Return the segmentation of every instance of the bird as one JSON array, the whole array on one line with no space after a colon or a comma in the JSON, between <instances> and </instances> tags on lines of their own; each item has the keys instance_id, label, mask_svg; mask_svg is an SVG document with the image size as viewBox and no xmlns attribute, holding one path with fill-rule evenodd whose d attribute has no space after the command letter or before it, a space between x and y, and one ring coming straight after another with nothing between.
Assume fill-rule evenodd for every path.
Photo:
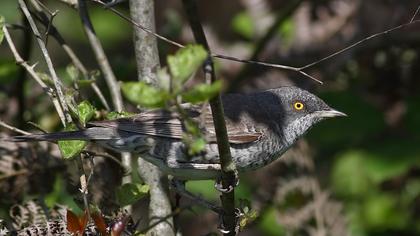
<instances>
[{"instance_id":1,"label":"bird","mask_svg":"<svg viewBox=\"0 0 420 236\"><path fill-rule=\"evenodd\" d=\"M185 129L183 119L179 113L165 109L151 109L132 116L110 120L96 121L90 122L83 130L17 136L11 137L8 141L18 142L37 141L80 140L90 141L106 148L119 152L130 152L136 154L158 167L165 173L181 180L196 180L217 179L221 178L221 168L215 130L209 104L202 106L188 104L182 104L183 108L190 118L198 122L201 131L207 142L203 151L196 155L190 155L183 140ZM221 95L232 159L240 173L258 169L267 165L279 158L302 136L312 127L322 120L333 117L347 116L346 114L330 107L321 99L308 91L292 86L250 93L225 94Z\"/></svg>"}]
</instances>

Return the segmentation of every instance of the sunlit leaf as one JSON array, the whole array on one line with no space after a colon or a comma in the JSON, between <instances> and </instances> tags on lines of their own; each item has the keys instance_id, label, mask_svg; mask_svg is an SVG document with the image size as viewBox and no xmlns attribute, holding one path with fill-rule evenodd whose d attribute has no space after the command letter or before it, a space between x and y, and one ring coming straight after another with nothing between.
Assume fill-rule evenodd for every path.
<instances>
[{"instance_id":1,"label":"sunlit leaf","mask_svg":"<svg viewBox=\"0 0 420 236\"><path fill-rule=\"evenodd\" d=\"M120 205L120 206L124 206L132 204L141 199L147 195L149 191L149 187L148 185L144 185L132 183L127 183L123 185L117 190L116 196Z\"/></svg>"},{"instance_id":2,"label":"sunlit leaf","mask_svg":"<svg viewBox=\"0 0 420 236\"><path fill-rule=\"evenodd\" d=\"M174 80L174 84L182 84L203 64L208 55L207 51L200 45L188 45L188 46L179 50L175 55L171 55L167 57L167 61L170 72Z\"/></svg>"},{"instance_id":3,"label":"sunlit leaf","mask_svg":"<svg viewBox=\"0 0 420 236\"><path fill-rule=\"evenodd\" d=\"M87 142L86 141L78 140L62 140L57 142L61 153L64 159L70 159L81 153L87 144ZM65 131L72 131L76 130L74 125L68 125L70 126L66 127Z\"/></svg>"},{"instance_id":4,"label":"sunlit leaf","mask_svg":"<svg viewBox=\"0 0 420 236\"><path fill-rule=\"evenodd\" d=\"M197 103L209 100L219 93L222 87L222 81L219 80L211 84L199 84L195 86L190 90L182 94L182 98L186 101L192 103Z\"/></svg>"},{"instance_id":5,"label":"sunlit leaf","mask_svg":"<svg viewBox=\"0 0 420 236\"><path fill-rule=\"evenodd\" d=\"M78 113L79 118L83 125L84 125L94 116L96 109L93 105L91 105L87 100L83 100L77 107Z\"/></svg>"},{"instance_id":6,"label":"sunlit leaf","mask_svg":"<svg viewBox=\"0 0 420 236\"><path fill-rule=\"evenodd\" d=\"M156 88L143 82L126 82L122 84L122 90L125 97L130 101L134 103L145 107L154 108L163 107L169 98L169 94L165 91Z\"/></svg>"},{"instance_id":7,"label":"sunlit leaf","mask_svg":"<svg viewBox=\"0 0 420 236\"><path fill-rule=\"evenodd\" d=\"M108 120L111 120L120 118L129 117L135 115L135 113L128 112L126 111L116 112L118 111L113 111L108 113L107 113L105 118Z\"/></svg>"},{"instance_id":8,"label":"sunlit leaf","mask_svg":"<svg viewBox=\"0 0 420 236\"><path fill-rule=\"evenodd\" d=\"M188 151L189 155L196 155L203 151L205 148L206 142L204 138L198 138L194 140L188 145Z\"/></svg>"},{"instance_id":9,"label":"sunlit leaf","mask_svg":"<svg viewBox=\"0 0 420 236\"><path fill-rule=\"evenodd\" d=\"M159 87L167 91L171 90L170 89L171 78L167 70L167 68L160 68L157 73L158 83Z\"/></svg>"}]
</instances>

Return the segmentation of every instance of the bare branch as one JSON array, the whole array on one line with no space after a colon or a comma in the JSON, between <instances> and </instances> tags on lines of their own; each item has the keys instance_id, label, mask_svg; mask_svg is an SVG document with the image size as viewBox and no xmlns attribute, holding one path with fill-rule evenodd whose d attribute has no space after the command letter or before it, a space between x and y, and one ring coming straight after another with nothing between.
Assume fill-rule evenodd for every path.
<instances>
[{"instance_id":1,"label":"bare branch","mask_svg":"<svg viewBox=\"0 0 420 236\"><path fill-rule=\"evenodd\" d=\"M65 121L65 116L61 106L57 98L54 94L54 90L46 85L35 71L34 69L35 65L31 66L27 62L23 60L19 53L18 53L9 33L6 26L3 26L2 30L3 30L5 37L6 40L15 58L16 63L20 65L26 69L26 70L37 83L38 83L51 99L56 110L59 116L62 120L63 121Z\"/></svg>"},{"instance_id":2,"label":"bare branch","mask_svg":"<svg viewBox=\"0 0 420 236\"><path fill-rule=\"evenodd\" d=\"M87 36L91 46L93 50L97 61L109 88L114 106L114 108L119 112L123 111L123 106L122 97L120 91L120 87L112 70L109 62L106 56L101 43L97 37L90 19L85 1L86 0L78 0L80 18L81 18L84 30Z\"/></svg>"},{"instance_id":3,"label":"bare branch","mask_svg":"<svg viewBox=\"0 0 420 236\"><path fill-rule=\"evenodd\" d=\"M53 81L57 97L64 114L64 118L60 117L64 127L68 123L73 122L69 112L68 106L65 100L64 94L63 93L62 84L57 75L45 44L42 39L37 27L28 9L24 0L18 0L19 5L27 19L35 36L44 58L48 68L51 78Z\"/></svg>"},{"instance_id":4,"label":"bare branch","mask_svg":"<svg viewBox=\"0 0 420 236\"><path fill-rule=\"evenodd\" d=\"M35 15L35 19L42 23L48 29L47 33L53 36L69 57L76 68L81 72L83 76L86 80L90 80L88 71L76 54L66 42L56 27L52 23L43 11L41 6L39 5L37 0L30 0L35 9L40 15L39 17ZM100 90L96 83L92 82L94 83L89 84L107 110L111 110L103 94ZM51 11L46 11L49 12Z\"/></svg>"},{"instance_id":5,"label":"bare branch","mask_svg":"<svg viewBox=\"0 0 420 236\"><path fill-rule=\"evenodd\" d=\"M0 121L0 126L1 126L15 132L25 135L30 135L31 133L24 131L10 125L9 125L3 121L1 119Z\"/></svg>"}]
</instances>

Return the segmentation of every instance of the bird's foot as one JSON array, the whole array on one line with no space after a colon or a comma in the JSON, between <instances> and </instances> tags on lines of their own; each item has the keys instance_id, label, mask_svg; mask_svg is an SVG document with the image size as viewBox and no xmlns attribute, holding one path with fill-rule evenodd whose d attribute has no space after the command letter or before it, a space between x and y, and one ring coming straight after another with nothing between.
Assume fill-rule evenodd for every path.
<instances>
[{"instance_id":1,"label":"bird's foot","mask_svg":"<svg viewBox=\"0 0 420 236\"><path fill-rule=\"evenodd\" d=\"M223 221L224 213L220 214L219 215L219 220L218 229L222 234L226 234L230 233L230 230L226 229L226 227ZM239 218L240 218L242 214L240 209L239 208L235 208L235 220L236 224L235 229L236 234L234 235L238 234L240 228L239 223Z\"/></svg>"},{"instance_id":2,"label":"bird's foot","mask_svg":"<svg viewBox=\"0 0 420 236\"><path fill-rule=\"evenodd\" d=\"M224 193L228 193L232 191L233 191L233 189L239 185L239 178L237 173L235 173L235 176L233 180L228 181L229 183L230 184L226 187L223 186L222 179L221 177L216 180L215 185L214 185L216 189L220 192Z\"/></svg>"}]
</instances>

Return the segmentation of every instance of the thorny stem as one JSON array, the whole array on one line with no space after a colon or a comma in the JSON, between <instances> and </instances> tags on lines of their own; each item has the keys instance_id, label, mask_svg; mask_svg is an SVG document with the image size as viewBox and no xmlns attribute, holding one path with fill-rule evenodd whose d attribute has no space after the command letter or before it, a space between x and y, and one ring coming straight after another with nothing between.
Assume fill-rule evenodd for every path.
<instances>
[{"instance_id":1,"label":"thorny stem","mask_svg":"<svg viewBox=\"0 0 420 236\"><path fill-rule=\"evenodd\" d=\"M54 84L56 94L63 113L61 114L59 113L63 126L65 127L67 123L71 123L72 119L70 115L68 106L65 100L64 94L63 93L62 84L57 75L45 44L41 37L37 27L28 9L24 0L18 0L19 5L27 19L30 26L35 36L37 41L45 60L52 80Z\"/></svg>"},{"instance_id":2,"label":"thorny stem","mask_svg":"<svg viewBox=\"0 0 420 236\"><path fill-rule=\"evenodd\" d=\"M211 110L216 133L220 162L221 162L222 176L222 182L223 188L228 189L232 187L236 181L236 167L232 159L230 151L230 146L228 140L227 131L224 116L223 106L220 94L219 94L210 101ZM195 0L183 0L183 4L192 30L196 41L204 47L210 53L210 49L199 18L197 5ZM221 198L224 214L222 215L224 235L236 235L236 218L235 213L234 190L227 192L223 192ZM210 78L210 82L216 82L216 77L212 60L210 56L204 66L204 70L206 78Z\"/></svg>"},{"instance_id":3,"label":"thorny stem","mask_svg":"<svg viewBox=\"0 0 420 236\"><path fill-rule=\"evenodd\" d=\"M46 7L42 7L39 5L37 0L31 0L32 5L33 5L35 10L39 13L39 16L35 15L35 19L42 23L46 27L48 28L47 34L52 35L53 37L59 44L67 54L71 60L73 64L82 74L86 81L90 79L88 71L76 54L70 47L66 42L58 30L52 23L42 9L45 9ZM104 96L97 85L93 81L90 85L93 90L96 94L104 106L107 111L111 110ZM45 10L49 13L51 11Z\"/></svg>"},{"instance_id":4,"label":"thorny stem","mask_svg":"<svg viewBox=\"0 0 420 236\"><path fill-rule=\"evenodd\" d=\"M8 31L6 26L3 26L2 30L3 30L5 38L13 55L14 55L16 63L22 66L41 87L51 99L56 110L60 117L64 117L64 114L62 109L57 98L54 94L54 90L47 86L42 80L39 76L34 69L35 65L30 65L25 61L22 58L17 51L17 50L14 44Z\"/></svg>"}]
</instances>

